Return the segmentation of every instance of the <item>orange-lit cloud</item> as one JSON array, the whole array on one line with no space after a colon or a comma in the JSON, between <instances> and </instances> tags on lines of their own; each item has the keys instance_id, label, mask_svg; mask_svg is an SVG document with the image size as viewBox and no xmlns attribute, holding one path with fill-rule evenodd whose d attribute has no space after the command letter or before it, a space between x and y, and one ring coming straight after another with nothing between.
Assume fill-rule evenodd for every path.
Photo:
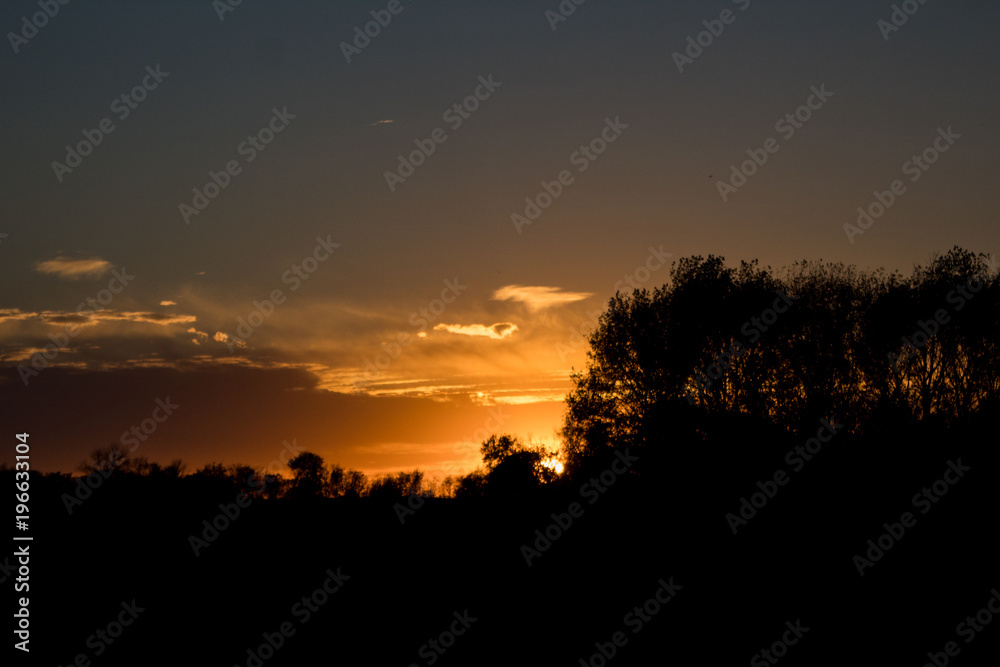
<instances>
[{"instance_id":1,"label":"orange-lit cloud","mask_svg":"<svg viewBox=\"0 0 1000 667\"><path fill-rule=\"evenodd\" d=\"M197 317L189 315L172 315L148 312L127 312L99 311L94 314L96 320L103 321L118 321L141 322L163 325L180 324L195 322Z\"/></svg>"},{"instance_id":2,"label":"orange-lit cloud","mask_svg":"<svg viewBox=\"0 0 1000 667\"><path fill-rule=\"evenodd\" d=\"M73 259L66 257L61 256L35 264L35 268L38 272L74 280L90 277L98 277L110 270L111 266L110 262L99 258L85 259Z\"/></svg>"},{"instance_id":3,"label":"orange-lit cloud","mask_svg":"<svg viewBox=\"0 0 1000 667\"><path fill-rule=\"evenodd\" d=\"M471 336L486 337L499 340L511 335L518 330L517 325L512 323L496 323L489 326L478 324L467 325L449 324L442 323L435 326L434 329L462 335Z\"/></svg>"},{"instance_id":4,"label":"orange-lit cloud","mask_svg":"<svg viewBox=\"0 0 1000 667\"><path fill-rule=\"evenodd\" d=\"M49 324L64 325L92 325L102 322L128 322L158 324L163 326L195 322L197 318L192 315L176 315L137 311L117 311L105 309L94 311L84 310L80 312L68 311L54 311L26 312L15 309L0 309L0 323L16 321L29 321L34 320Z\"/></svg>"},{"instance_id":5,"label":"orange-lit cloud","mask_svg":"<svg viewBox=\"0 0 1000 667\"><path fill-rule=\"evenodd\" d=\"M185 333L190 333L195 335L195 338L190 339L193 344L197 345L201 345L202 339L208 340L209 336L206 332L200 331L193 327L190 327Z\"/></svg>"},{"instance_id":6,"label":"orange-lit cloud","mask_svg":"<svg viewBox=\"0 0 1000 667\"><path fill-rule=\"evenodd\" d=\"M168 300L162 300L159 305L162 306L175 306L178 304L174 301Z\"/></svg>"},{"instance_id":7,"label":"orange-lit cloud","mask_svg":"<svg viewBox=\"0 0 1000 667\"><path fill-rule=\"evenodd\" d=\"M11 321L17 321L33 319L39 316L39 313L27 312L23 312L16 308L11 309L0 309L0 323Z\"/></svg>"},{"instance_id":8,"label":"orange-lit cloud","mask_svg":"<svg viewBox=\"0 0 1000 667\"><path fill-rule=\"evenodd\" d=\"M175 315L147 312L138 312L103 310L80 313L52 311L47 311L40 314L42 320L49 323L63 324L68 323L93 324L100 322L116 322L114 321L148 323L161 325L180 324L194 322L197 318L191 315Z\"/></svg>"},{"instance_id":9,"label":"orange-lit cloud","mask_svg":"<svg viewBox=\"0 0 1000 667\"><path fill-rule=\"evenodd\" d=\"M515 301L524 303L530 311L534 311L580 301L590 297L593 293L562 291L561 287L508 285L496 290L493 295L493 300Z\"/></svg>"}]
</instances>

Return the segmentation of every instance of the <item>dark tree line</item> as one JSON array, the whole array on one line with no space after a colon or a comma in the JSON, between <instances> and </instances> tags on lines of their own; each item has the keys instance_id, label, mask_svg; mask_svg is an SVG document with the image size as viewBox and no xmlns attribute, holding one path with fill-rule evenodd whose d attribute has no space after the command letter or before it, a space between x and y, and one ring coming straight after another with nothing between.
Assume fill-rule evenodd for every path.
<instances>
[{"instance_id":1,"label":"dark tree line","mask_svg":"<svg viewBox=\"0 0 1000 667\"><path fill-rule=\"evenodd\" d=\"M243 493L255 499L275 499L284 498L297 500L334 499L358 500L363 498L394 502L410 496L446 498L506 498L531 494L554 480L557 476L552 464L557 453L539 445L526 444L516 437L508 435L492 435L481 446L483 466L463 476L448 476L442 480L430 479L420 469L370 476L361 471L343 468L340 464L328 465L319 454L305 450L286 462L293 476L287 478L260 468L244 464L210 463L185 476L186 465L178 459L165 466L150 462L144 457L132 457L127 449L116 443L96 449L78 467L79 473L99 479L102 485L108 480L115 480L109 486L125 482L147 486L175 483L178 479L203 491L225 496ZM54 475L69 483L69 475Z\"/></svg>"},{"instance_id":2,"label":"dark tree line","mask_svg":"<svg viewBox=\"0 0 1000 667\"><path fill-rule=\"evenodd\" d=\"M606 447L638 446L663 439L670 415L693 413L703 418L746 415L790 432L802 432L822 418L839 421L858 436L886 422L956 421L964 419L1000 398L1000 362L997 357L1000 316L1000 283L992 259L957 248L904 276L883 270L863 271L845 264L801 261L777 272L748 261L730 269L716 256L684 258L672 266L670 284L654 289L615 294L591 337L587 368L574 374L562 435L566 458L572 468Z\"/></svg>"}]
</instances>

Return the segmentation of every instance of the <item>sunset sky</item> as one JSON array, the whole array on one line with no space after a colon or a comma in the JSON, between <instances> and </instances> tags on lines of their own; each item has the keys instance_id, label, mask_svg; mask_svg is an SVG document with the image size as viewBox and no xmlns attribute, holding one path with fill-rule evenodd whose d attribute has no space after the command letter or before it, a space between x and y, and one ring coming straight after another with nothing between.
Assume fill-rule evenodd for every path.
<instances>
[{"instance_id":1,"label":"sunset sky","mask_svg":"<svg viewBox=\"0 0 1000 667\"><path fill-rule=\"evenodd\" d=\"M36 469L71 471L92 450L147 422L134 453L162 463L182 457L191 471L212 460L265 466L296 447L373 474L418 466L432 474L467 471L478 462L477 443L491 432L510 432L555 446L571 370L585 365L585 334L615 291L663 284L677 258L712 254L779 267L804 258L908 271L955 245L986 254L997 251L998 82L1000 6L993 1L927 1L894 30L892 2L847 1L586 2L563 18L557 0L330 2L225 2L71 2L33 28L38 3L18 0L0 7L6 53L0 56L3 208L0 220L0 410L7 433L30 432ZM896 200L861 235L844 231L898 178ZM754 155L767 158L742 183L731 172ZM392 20L354 44L374 15ZM39 365L46 343L62 347Z\"/></svg>"}]
</instances>

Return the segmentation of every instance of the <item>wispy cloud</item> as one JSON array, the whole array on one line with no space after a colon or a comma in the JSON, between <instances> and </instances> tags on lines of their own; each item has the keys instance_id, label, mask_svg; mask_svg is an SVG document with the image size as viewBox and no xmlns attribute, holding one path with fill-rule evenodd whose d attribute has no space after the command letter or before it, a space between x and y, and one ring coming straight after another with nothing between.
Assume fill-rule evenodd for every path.
<instances>
[{"instance_id":1,"label":"wispy cloud","mask_svg":"<svg viewBox=\"0 0 1000 667\"><path fill-rule=\"evenodd\" d=\"M29 312L23 312L16 308L11 309L0 309L0 323L11 321L16 321L29 320L38 317L39 313Z\"/></svg>"},{"instance_id":2,"label":"wispy cloud","mask_svg":"<svg viewBox=\"0 0 1000 667\"><path fill-rule=\"evenodd\" d=\"M386 119L384 120L379 120L375 122L368 125L368 127L372 127L384 124L391 124L395 122L394 120L390 119Z\"/></svg>"},{"instance_id":3,"label":"wispy cloud","mask_svg":"<svg viewBox=\"0 0 1000 667\"><path fill-rule=\"evenodd\" d=\"M511 335L518 330L517 324L509 323L498 323L488 326L480 324L464 325L442 323L435 326L434 330L441 330L456 334L471 336L486 337L499 340Z\"/></svg>"},{"instance_id":4,"label":"wispy cloud","mask_svg":"<svg viewBox=\"0 0 1000 667\"><path fill-rule=\"evenodd\" d=\"M182 324L195 322L197 318L191 315L174 315L146 312L112 311L106 310L88 313L88 318L97 321L119 321L149 323L161 325Z\"/></svg>"},{"instance_id":5,"label":"wispy cloud","mask_svg":"<svg viewBox=\"0 0 1000 667\"><path fill-rule=\"evenodd\" d=\"M174 301L168 300L162 300L159 305L162 306L175 306L178 304Z\"/></svg>"},{"instance_id":6,"label":"wispy cloud","mask_svg":"<svg viewBox=\"0 0 1000 667\"><path fill-rule=\"evenodd\" d=\"M535 286L507 285L495 291L492 298L496 300L523 302L532 311L563 305L583 300L593 295L593 293L573 292L563 291L561 287L545 286Z\"/></svg>"},{"instance_id":7,"label":"wispy cloud","mask_svg":"<svg viewBox=\"0 0 1000 667\"><path fill-rule=\"evenodd\" d=\"M74 280L97 277L105 273L113 267L109 262L100 258L82 259L76 259L60 256L53 259L39 262L34 266L38 272Z\"/></svg>"},{"instance_id":8,"label":"wispy cloud","mask_svg":"<svg viewBox=\"0 0 1000 667\"><path fill-rule=\"evenodd\" d=\"M162 326L195 322L197 318L192 315L176 315L146 312L104 310L79 312L69 311L57 311L23 312L18 309L0 309L0 323L11 321L26 321L35 320L49 324L64 325L71 324L84 326L97 324L103 322L129 322L157 324Z\"/></svg>"}]
</instances>

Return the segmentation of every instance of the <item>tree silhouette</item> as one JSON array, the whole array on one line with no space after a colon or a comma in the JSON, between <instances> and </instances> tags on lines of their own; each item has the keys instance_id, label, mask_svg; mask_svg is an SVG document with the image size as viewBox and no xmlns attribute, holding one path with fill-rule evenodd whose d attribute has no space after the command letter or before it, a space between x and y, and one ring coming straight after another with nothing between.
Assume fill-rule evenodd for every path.
<instances>
[{"instance_id":1,"label":"tree silhouette","mask_svg":"<svg viewBox=\"0 0 1000 667\"><path fill-rule=\"evenodd\" d=\"M367 494L369 484L367 477L363 472L351 469L345 472L343 487L343 497L357 499Z\"/></svg>"},{"instance_id":2,"label":"tree silhouette","mask_svg":"<svg viewBox=\"0 0 1000 667\"><path fill-rule=\"evenodd\" d=\"M790 433L805 432L823 418L843 423L856 434L889 414L912 420L963 418L997 396L1000 377L997 358L1000 293L996 271L987 257L955 248L924 267L917 267L909 279L881 270L865 272L840 263L798 262L778 274L751 261L730 269L716 256L683 258L672 266L669 285L613 296L592 335L586 370L574 373L562 433L570 470L609 447L643 446L663 439L666 414L679 423L698 419L703 433L725 415L744 415L770 423Z\"/></svg>"},{"instance_id":3,"label":"tree silhouette","mask_svg":"<svg viewBox=\"0 0 1000 667\"><path fill-rule=\"evenodd\" d=\"M129 452L124 446L114 441L105 447L99 447L92 450L88 459L82 462L78 467L79 471L89 475L98 472L112 472L122 470L129 466Z\"/></svg>"},{"instance_id":4,"label":"tree silhouette","mask_svg":"<svg viewBox=\"0 0 1000 667\"><path fill-rule=\"evenodd\" d=\"M323 459L320 455L310 452L302 452L287 463L293 474L293 483L289 493L292 497L301 498L314 498L322 496L328 478Z\"/></svg>"},{"instance_id":5,"label":"tree silhouette","mask_svg":"<svg viewBox=\"0 0 1000 667\"><path fill-rule=\"evenodd\" d=\"M555 472L543 463L555 454L541 445L533 446L524 444L516 437L505 434L498 436L494 434L483 442L480 449L486 470L477 470L460 479L455 491L456 497L466 497L484 495L514 496L535 491L555 477Z\"/></svg>"},{"instance_id":6,"label":"tree silhouette","mask_svg":"<svg viewBox=\"0 0 1000 667\"><path fill-rule=\"evenodd\" d=\"M455 490L455 498L466 500L476 498L482 498L486 492L486 473L481 469L477 469L459 478Z\"/></svg>"},{"instance_id":7,"label":"tree silhouette","mask_svg":"<svg viewBox=\"0 0 1000 667\"><path fill-rule=\"evenodd\" d=\"M327 495L332 498L344 496L346 476L345 470L338 464L332 466L330 472L327 482Z\"/></svg>"},{"instance_id":8,"label":"tree silhouette","mask_svg":"<svg viewBox=\"0 0 1000 667\"><path fill-rule=\"evenodd\" d=\"M368 491L368 496L373 498L394 501L412 495L421 495L423 491L424 472L417 470L410 472L401 472L376 478L372 483Z\"/></svg>"}]
</instances>

